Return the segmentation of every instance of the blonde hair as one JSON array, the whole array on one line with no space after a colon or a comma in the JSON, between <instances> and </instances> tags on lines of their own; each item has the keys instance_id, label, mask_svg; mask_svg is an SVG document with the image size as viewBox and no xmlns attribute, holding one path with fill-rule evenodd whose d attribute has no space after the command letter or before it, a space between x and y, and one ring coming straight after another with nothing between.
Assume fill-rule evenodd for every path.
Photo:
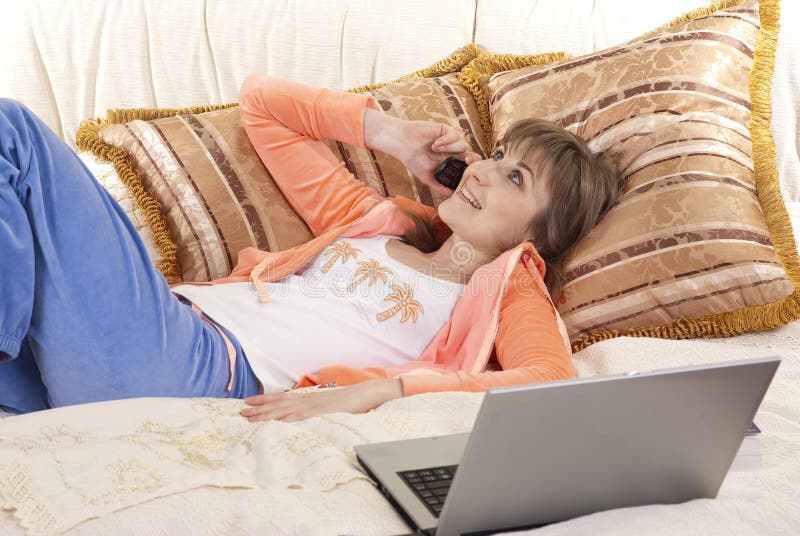
<instances>
[{"instance_id":1,"label":"blonde hair","mask_svg":"<svg viewBox=\"0 0 800 536\"><path fill-rule=\"evenodd\" d=\"M547 208L531 216L529 240L546 263L545 283L554 301L558 299L564 284L566 259L576 243L592 229L616 202L620 191L619 175L604 155L593 153L583 139L550 121L532 118L518 121L509 128L498 145L508 145L507 150L513 150L532 160L538 160L538 170L547 174L550 185L551 201ZM404 212L413 220L415 226L404 236L407 242L423 252L430 253L441 247L429 222L413 211L403 208Z\"/></svg>"}]
</instances>

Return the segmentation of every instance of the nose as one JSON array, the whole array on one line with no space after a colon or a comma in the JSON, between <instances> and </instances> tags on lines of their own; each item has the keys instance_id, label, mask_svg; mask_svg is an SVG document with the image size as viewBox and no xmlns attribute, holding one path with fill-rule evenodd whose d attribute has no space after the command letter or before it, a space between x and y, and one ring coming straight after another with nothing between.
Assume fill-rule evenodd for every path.
<instances>
[{"instance_id":1,"label":"nose","mask_svg":"<svg viewBox=\"0 0 800 536\"><path fill-rule=\"evenodd\" d=\"M487 186L495 179L498 174L498 170L494 169L494 167L490 165L484 165L482 166L476 166L475 172L473 174L475 181L481 186Z\"/></svg>"}]
</instances>

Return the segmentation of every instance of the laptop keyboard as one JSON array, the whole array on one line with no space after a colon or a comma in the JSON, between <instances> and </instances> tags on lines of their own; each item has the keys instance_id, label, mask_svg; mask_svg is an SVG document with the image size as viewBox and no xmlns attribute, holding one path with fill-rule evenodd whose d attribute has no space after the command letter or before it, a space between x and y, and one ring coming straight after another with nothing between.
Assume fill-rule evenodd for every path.
<instances>
[{"instance_id":1,"label":"laptop keyboard","mask_svg":"<svg viewBox=\"0 0 800 536\"><path fill-rule=\"evenodd\" d=\"M456 472L457 465L437 467L410 471L397 472L398 476L409 486L434 516L438 518L444 504L446 496Z\"/></svg>"}]
</instances>

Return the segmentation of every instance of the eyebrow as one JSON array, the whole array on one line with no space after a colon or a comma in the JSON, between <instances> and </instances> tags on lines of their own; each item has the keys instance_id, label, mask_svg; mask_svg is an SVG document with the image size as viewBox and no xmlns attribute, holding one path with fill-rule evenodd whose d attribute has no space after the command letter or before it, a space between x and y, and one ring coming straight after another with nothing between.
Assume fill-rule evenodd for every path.
<instances>
[{"instance_id":1,"label":"eyebrow","mask_svg":"<svg viewBox=\"0 0 800 536\"><path fill-rule=\"evenodd\" d=\"M519 161L518 164L521 168L522 167L527 170L530 175L532 179L535 179L535 176L532 170L527 164L522 161Z\"/></svg>"},{"instance_id":2,"label":"eyebrow","mask_svg":"<svg viewBox=\"0 0 800 536\"><path fill-rule=\"evenodd\" d=\"M517 161L517 165L527 170L533 180L535 176L532 170L526 163L521 160ZM508 143L497 143L491 152L497 151L495 150L501 149L506 152Z\"/></svg>"}]
</instances>

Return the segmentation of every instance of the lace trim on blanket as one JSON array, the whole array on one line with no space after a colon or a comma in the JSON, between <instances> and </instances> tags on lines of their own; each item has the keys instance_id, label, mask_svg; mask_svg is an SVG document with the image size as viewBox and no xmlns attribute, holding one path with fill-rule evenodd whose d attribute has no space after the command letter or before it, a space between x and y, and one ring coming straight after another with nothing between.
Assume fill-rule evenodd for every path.
<instances>
[{"instance_id":1,"label":"lace trim on blanket","mask_svg":"<svg viewBox=\"0 0 800 536\"><path fill-rule=\"evenodd\" d=\"M21 526L25 528L32 534L48 534L52 533L56 524L56 519L46 505L36 499L30 487L30 478L24 466L18 462L8 466L0 466L0 509L11 511Z\"/></svg>"}]
</instances>

